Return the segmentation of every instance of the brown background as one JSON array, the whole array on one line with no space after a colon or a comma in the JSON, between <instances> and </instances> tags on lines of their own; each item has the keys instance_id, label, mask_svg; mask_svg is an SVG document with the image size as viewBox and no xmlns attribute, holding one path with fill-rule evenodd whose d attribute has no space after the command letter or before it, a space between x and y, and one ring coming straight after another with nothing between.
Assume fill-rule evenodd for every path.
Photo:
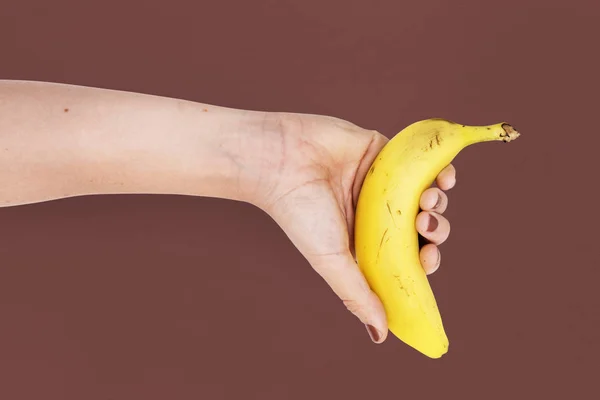
<instances>
[{"instance_id":1,"label":"brown background","mask_svg":"<svg viewBox=\"0 0 600 400\"><path fill-rule=\"evenodd\" d=\"M443 266L431 279L450 339L450 352L440 360L428 360L391 336L382 346L372 345L363 327L342 305L267 215L252 206L218 199L148 195L83 197L0 209L0 399L36 399L415 399L600 398L597 382L600 326L597 175L599 135L598 124L600 5L597 1L393 1L291 0L142 2L115 0L98 2L19 0L0 4L0 78L61 82L149 93L241 108L331 114L391 136L411 122L434 115L472 124L507 120L523 133L518 142L469 148L455 160L459 180L450 194L451 237L443 247Z\"/></svg>"}]
</instances>

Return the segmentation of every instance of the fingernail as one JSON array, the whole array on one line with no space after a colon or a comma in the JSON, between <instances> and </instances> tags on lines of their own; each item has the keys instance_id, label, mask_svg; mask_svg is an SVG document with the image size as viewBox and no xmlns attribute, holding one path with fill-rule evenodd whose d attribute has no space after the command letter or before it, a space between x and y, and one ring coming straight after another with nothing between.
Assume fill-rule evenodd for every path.
<instances>
[{"instance_id":1,"label":"fingernail","mask_svg":"<svg viewBox=\"0 0 600 400\"><path fill-rule=\"evenodd\" d=\"M441 253L439 249L440 248L437 248L438 258L436 266L436 268L438 268L441 262Z\"/></svg>"},{"instance_id":2,"label":"fingernail","mask_svg":"<svg viewBox=\"0 0 600 400\"><path fill-rule=\"evenodd\" d=\"M381 336L379 332L376 328L371 325L366 325L366 328L371 339L374 343L379 343Z\"/></svg>"},{"instance_id":3,"label":"fingernail","mask_svg":"<svg viewBox=\"0 0 600 400\"><path fill-rule=\"evenodd\" d=\"M429 220L427 230L428 232L432 232L436 230L439 224L438 220L437 219L433 214L429 214Z\"/></svg>"},{"instance_id":4,"label":"fingernail","mask_svg":"<svg viewBox=\"0 0 600 400\"><path fill-rule=\"evenodd\" d=\"M438 198L436 203L434 207L434 209L436 209L440 207L442 200L442 196L438 194Z\"/></svg>"}]
</instances>

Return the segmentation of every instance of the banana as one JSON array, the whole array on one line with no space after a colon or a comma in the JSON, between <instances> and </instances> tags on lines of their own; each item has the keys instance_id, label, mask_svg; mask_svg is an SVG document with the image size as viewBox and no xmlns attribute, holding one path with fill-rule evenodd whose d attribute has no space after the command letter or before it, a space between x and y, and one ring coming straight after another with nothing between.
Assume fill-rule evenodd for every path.
<instances>
[{"instance_id":1,"label":"banana","mask_svg":"<svg viewBox=\"0 0 600 400\"><path fill-rule=\"evenodd\" d=\"M485 126L469 126L438 118L432 118L411 124L396 135L383 147L368 171L359 194L355 216L355 249L358 265L372 289L381 300L387 315L389 330L399 339L416 350L431 358L438 359L448 352L449 343L435 298L420 260L420 250L415 222L420 209L419 203L422 194L433 182L439 173L466 147L476 143L492 141L510 142L520 135L512 126L504 122Z\"/></svg>"}]
</instances>

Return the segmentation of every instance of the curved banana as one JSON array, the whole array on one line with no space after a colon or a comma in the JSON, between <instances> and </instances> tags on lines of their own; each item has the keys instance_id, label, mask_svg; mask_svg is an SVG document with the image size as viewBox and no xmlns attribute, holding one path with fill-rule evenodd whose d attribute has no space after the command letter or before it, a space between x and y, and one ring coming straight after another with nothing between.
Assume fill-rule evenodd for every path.
<instances>
[{"instance_id":1,"label":"curved banana","mask_svg":"<svg viewBox=\"0 0 600 400\"><path fill-rule=\"evenodd\" d=\"M465 147L477 143L491 141L501 141L508 142L517 138L520 134L508 124L501 123L485 126L465 126L443 119L435 118L417 122L405 128L388 142L377 156L366 176L359 195L355 218L355 249L358 264L371 287L381 300L386 312L390 331L402 341L430 358L439 358L447 352L449 344L435 298L420 260L418 237L415 222L420 209L420 196L431 185L437 176Z\"/></svg>"}]
</instances>

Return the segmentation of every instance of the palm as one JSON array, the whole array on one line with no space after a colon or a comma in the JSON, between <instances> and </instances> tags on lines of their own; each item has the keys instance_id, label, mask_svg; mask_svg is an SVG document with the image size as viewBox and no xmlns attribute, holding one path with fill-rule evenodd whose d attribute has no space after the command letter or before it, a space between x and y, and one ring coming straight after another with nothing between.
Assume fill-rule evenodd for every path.
<instances>
[{"instance_id":1,"label":"palm","mask_svg":"<svg viewBox=\"0 0 600 400\"><path fill-rule=\"evenodd\" d=\"M298 249L311 263L319 263L322 258L341 254L346 251L351 244L349 240L349 234L353 218L353 213L342 193L346 192L344 188L332 186L330 182L321 176L298 184L289 193L278 200L275 219L282 227L292 242Z\"/></svg>"}]
</instances>

